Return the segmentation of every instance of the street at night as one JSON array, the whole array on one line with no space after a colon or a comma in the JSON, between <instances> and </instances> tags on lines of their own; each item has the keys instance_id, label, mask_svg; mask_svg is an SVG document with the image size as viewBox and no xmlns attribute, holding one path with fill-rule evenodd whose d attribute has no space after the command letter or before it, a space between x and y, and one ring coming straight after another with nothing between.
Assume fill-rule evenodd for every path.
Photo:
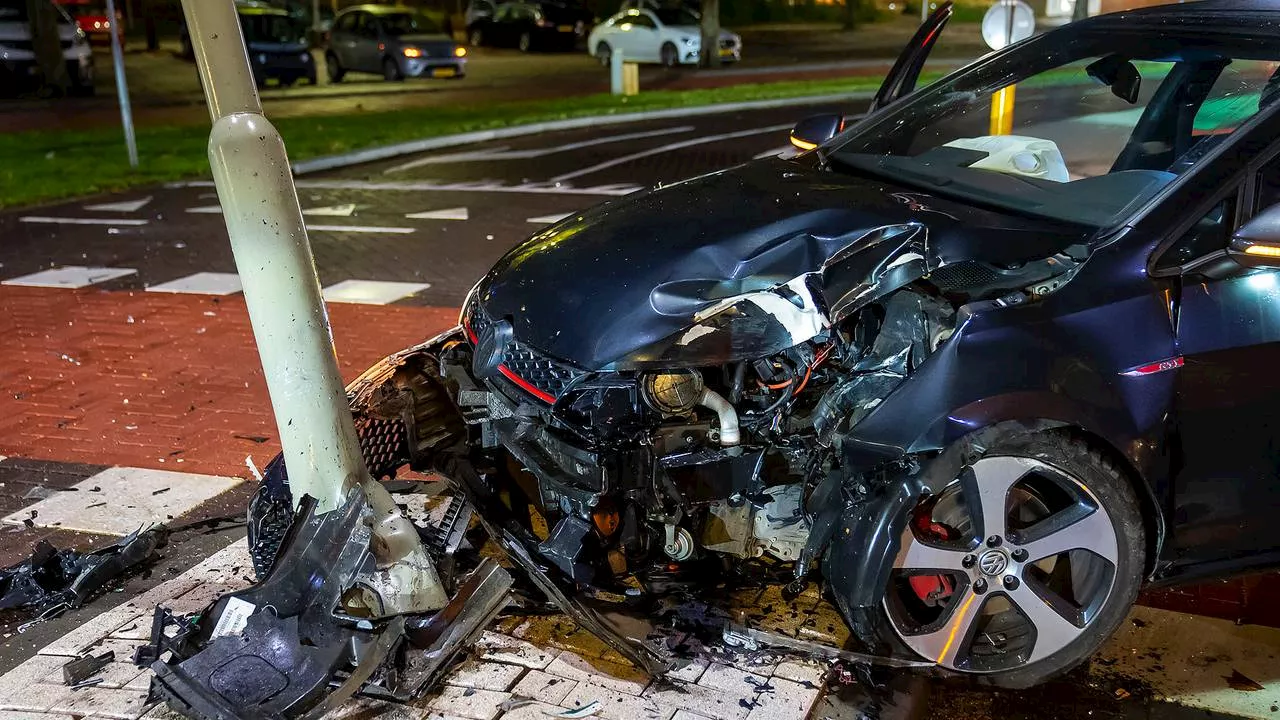
<instances>
[{"instance_id":1,"label":"street at night","mask_svg":"<svg viewBox=\"0 0 1280 720\"><path fill-rule=\"evenodd\" d=\"M8 165L0 190L0 580L0 720L87 718L841 720L929 718L1275 718L1280 711L1280 539L1264 516L1280 499L1273 460L1271 355L1278 342L1273 159L1280 119L1280 13L1260 0L1209 0L1209 6L1094 0L1085 13L1008 0L993 31L980 23L988 3L940 7L923 22L918 7L864 0L856 23L840 3L745 15L726 0L615 3L575 30L564 18L581 0L337 6L321 32L295 4L218 0L187 9L179 45L179 4L137 0L122 38L141 163L126 166L110 41L95 36L93 94L14 85L0 102ZM275 21L317 83L253 82L277 48L254 40ZM722 66L697 67L697 21L719 13ZM693 48L683 67L634 38L647 28ZM406 77L439 46L466 77ZM607 50L640 64L637 96L611 81ZM331 63L355 64L361 41L398 54L335 79ZM572 35L572 49L530 48L532 33ZM13 0L35 38L44 0ZM141 30L147 11L166 18L154 50Z\"/></svg>"}]
</instances>

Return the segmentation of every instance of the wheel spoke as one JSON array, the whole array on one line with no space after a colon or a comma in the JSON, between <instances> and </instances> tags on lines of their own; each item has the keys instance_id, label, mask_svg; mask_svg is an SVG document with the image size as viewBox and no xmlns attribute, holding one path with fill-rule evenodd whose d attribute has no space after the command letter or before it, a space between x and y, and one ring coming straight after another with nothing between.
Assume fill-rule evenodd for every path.
<instances>
[{"instance_id":1,"label":"wheel spoke","mask_svg":"<svg viewBox=\"0 0 1280 720\"><path fill-rule=\"evenodd\" d=\"M963 573L967 572L961 562L967 553L961 551L939 548L926 545L915 538L909 527L903 534L901 548L894 561L894 568L905 570L929 570L952 571Z\"/></svg>"},{"instance_id":2,"label":"wheel spoke","mask_svg":"<svg viewBox=\"0 0 1280 720\"><path fill-rule=\"evenodd\" d=\"M980 460L961 474L961 487L970 515L973 529L978 540L995 535L1003 537L1006 533L1007 501L1009 490L1035 466L1035 461L1024 458L1010 457L988 457Z\"/></svg>"},{"instance_id":3,"label":"wheel spoke","mask_svg":"<svg viewBox=\"0 0 1280 720\"><path fill-rule=\"evenodd\" d=\"M921 655L945 667L955 667L957 658L968 644L974 622L979 615L983 604L983 598L967 589L953 597L952 610L945 623L932 632L915 635L908 635L903 638L911 648Z\"/></svg>"},{"instance_id":4,"label":"wheel spoke","mask_svg":"<svg viewBox=\"0 0 1280 720\"><path fill-rule=\"evenodd\" d=\"M1034 626L1036 631L1035 644L1028 662L1034 662L1060 650L1083 632L1083 628L1077 626L1063 614L1070 612L1061 599L1045 588L1032 581L1022 583L1017 589L1005 592L1009 598Z\"/></svg>"},{"instance_id":5,"label":"wheel spoke","mask_svg":"<svg viewBox=\"0 0 1280 720\"><path fill-rule=\"evenodd\" d=\"M1028 534L1037 538L1020 546L1028 552L1028 562L1035 562L1073 550L1086 550L1106 560L1114 565L1118 558L1118 548L1113 526L1105 510L1079 505L1059 512L1030 528ZM1046 526L1042 532L1037 532L1040 526Z\"/></svg>"}]
</instances>

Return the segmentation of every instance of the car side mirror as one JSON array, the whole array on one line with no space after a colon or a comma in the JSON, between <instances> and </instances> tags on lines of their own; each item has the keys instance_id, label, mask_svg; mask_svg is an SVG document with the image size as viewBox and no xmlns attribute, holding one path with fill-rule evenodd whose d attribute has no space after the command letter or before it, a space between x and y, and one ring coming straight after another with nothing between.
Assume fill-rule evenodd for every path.
<instances>
[{"instance_id":1,"label":"car side mirror","mask_svg":"<svg viewBox=\"0 0 1280 720\"><path fill-rule=\"evenodd\" d=\"M1280 268L1280 204L1268 208L1254 217L1238 229L1233 236L1229 248L1230 255L1241 266L1252 268Z\"/></svg>"},{"instance_id":2,"label":"car side mirror","mask_svg":"<svg viewBox=\"0 0 1280 720\"><path fill-rule=\"evenodd\" d=\"M1109 87L1115 96L1131 104L1136 104L1140 96L1142 80L1140 73L1132 62L1116 54L1111 54L1091 63L1086 69L1087 74L1096 81Z\"/></svg>"},{"instance_id":3,"label":"car side mirror","mask_svg":"<svg viewBox=\"0 0 1280 720\"><path fill-rule=\"evenodd\" d=\"M831 139L844 128L844 116L837 114L825 114L808 117L798 122L791 131L790 138L791 144L802 151L812 150Z\"/></svg>"}]
</instances>

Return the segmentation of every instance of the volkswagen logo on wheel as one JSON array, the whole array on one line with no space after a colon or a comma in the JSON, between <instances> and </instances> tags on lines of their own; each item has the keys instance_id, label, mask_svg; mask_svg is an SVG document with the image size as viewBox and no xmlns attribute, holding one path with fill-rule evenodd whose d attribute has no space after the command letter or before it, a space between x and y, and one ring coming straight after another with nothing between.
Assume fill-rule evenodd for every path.
<instances>
[{"instance_id":1,"label":"volkswagen logo on wheel","mask_svg":"<svg viewBox=\"0 0 1280 720\"><path fill-rule=\"evenodd\" d=\"M978 563L980 570L985 574L989 576L997 576L1003 573L1007 568L1009 563L1006 555L1002 552L998 550L990 550L980 556Z\"/></svg>"}]
</instances>

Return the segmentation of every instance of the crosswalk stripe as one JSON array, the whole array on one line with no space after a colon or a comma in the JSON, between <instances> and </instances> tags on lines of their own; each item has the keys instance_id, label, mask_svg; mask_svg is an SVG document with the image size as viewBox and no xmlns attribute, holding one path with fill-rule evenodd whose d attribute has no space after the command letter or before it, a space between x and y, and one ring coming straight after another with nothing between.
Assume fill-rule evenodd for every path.
<instances>
[{"instance_id":1,"label":"crosswalk stripe","mask_svg":"<svg viewBox=\"0 0 1280 720\"><path fill-rule=\"evenodd\" d=\"M305 209L302 211L303 215L318 216L331 216L348 217L355 213L356 206L353 202L348 204L336 205Z\"/></svg>"},{"instance_id":2,"label":"crosswalk stripe","mask_svg":"<svg viewBox=\"0 0 1280 720\"><path fill-rule=\"evenodd\" d=\"M360 226L333 225L321 224L309 224L305 227L310 231L341 232L381 234L410 234L415 232L415 228L395 227Z\"/></svg>"},{"instance_id":3,"label":"crosswalk stripe","mask_svg":"<svg viewBox=\"0 0 1280 720\"><path fill-rule=\"evenodd\" d=\"M108 218L62 217L39 216L22 216L19 221L25 223L46 224L95 225L122 226L140 226L147 225L150 221L143 219Z\"/></svg>"},{"instance_id":4,"label":"crosswalk stripe","mask_svg":"<svg viewBox=\"0 0 1280 720\"><path fill-rule=\"evenodd\" d=\"M384 305L409 297L430 287L429 283L416 283L362 280L345 280L321 290L325 302Z\"/></svg>"},{"instance_id":5,"label":"crosswalk stripe","mask_svg":"<svg viewBox=\"0 0 1280 720\"><path fill-rule=\"evenodd\" d=\"M147 287L145 291L187 294L226 295L237 293L242 291L241 279L237 273L199 272L188 276L167 282Z\"/></svg>"},{"instance_id":6,"label":"crosswalk stripe","mask_svg":"<svg viewBox=\"0 0 1280 720\"><path fill-rule=\"evenodd\" d=\"M575 214L576 213L560 213L528 218L525 222L542 225L549 225L560 221Z\"/></svg>"},{"instance_id":7,"label":"crosswalk stripe","mask_svg":"<svg viewBox=\"0 0 1280 720\"><path fill-rule=\"evenodd\" d=\"M0 284L15 286L76 289L136 274L137 270L129 268L117 268L74 266L65 266L9 279Z\"/></svg>"}]
</instances>

